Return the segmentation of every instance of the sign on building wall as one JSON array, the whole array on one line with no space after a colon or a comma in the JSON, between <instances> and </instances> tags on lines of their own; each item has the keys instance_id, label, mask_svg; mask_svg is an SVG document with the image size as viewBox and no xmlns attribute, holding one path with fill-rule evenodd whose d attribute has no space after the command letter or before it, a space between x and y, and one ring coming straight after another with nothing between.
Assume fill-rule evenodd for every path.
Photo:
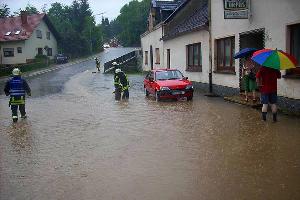
<instances>
[{"instance_id":1,"label":"sign on building wall","mask_svg":"<svg viewBox=\"0 0 300 200\"><path fill-rule=\"evenodd\" d=\"M249 1L251 0L224 0L224 19L248 19L249 11Z\"/></svg>"}]
</instances>

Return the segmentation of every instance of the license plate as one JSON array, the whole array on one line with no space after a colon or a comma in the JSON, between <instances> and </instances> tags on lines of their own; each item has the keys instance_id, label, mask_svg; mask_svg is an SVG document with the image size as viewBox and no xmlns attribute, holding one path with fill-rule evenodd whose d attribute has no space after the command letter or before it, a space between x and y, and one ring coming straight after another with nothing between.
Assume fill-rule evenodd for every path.
<instances>
[{"instance_id":1,"label":"license plate","mask_svg":"<svg viewBox=\"0 0 300 200\"><path fill-rule=\"evenodd\" d=\"M181 95L186 93L183 91L175 91L177 92L172 92L173 95Z\"/></svg>"},{"instance_id":2,"label":"license plate","mask_svg":"<svg viewBox=\"0 0 300 200\"><path fill-rule=\"evenodd\" d=\"M177 99L179 100L177 101L187 101L187 97L181 97Z\"/></svg>"}]
</instances>

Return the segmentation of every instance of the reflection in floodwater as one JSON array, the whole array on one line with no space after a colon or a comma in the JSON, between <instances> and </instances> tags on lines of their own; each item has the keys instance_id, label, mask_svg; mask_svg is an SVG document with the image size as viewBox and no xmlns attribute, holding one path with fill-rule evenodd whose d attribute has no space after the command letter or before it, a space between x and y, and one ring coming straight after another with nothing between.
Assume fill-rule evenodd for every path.
<instances>
[{"instance_id":1,"label":"reflection in floodwater","mask_svg":"<svg viewBox=\"0 0 300 200\"><path fill-rule=\"evenodd\" d=\"M14 150L20 153L23 151L31 152L32 148L32 144L33 142L32 137L31 124L27 120L23 120L23 122L15 123L6 129L7 134L10 136L10 140Z\"/></svg>"},{"instance_id":2,"label":"reflection in floodwater","mask_svg":"<svg viewBox=\"0 0 300 200\"><path fill-rule=\"evenodd\" d=\"M47 94L46 90L28 99L27 107L29 118L14 124L10 121L10 111L7 105L7 98L0 95L0 199L141 199L145 200L162 199L191 199L300 199L300 145L299 134L300 126L299 119L280 115L279 122L274 124L270 120L266 123L261 122L259 111L224 102L218 98L210 99L197 92L192 102L156 102L152 97L146 98L143 93L142 75L129 75L131 83L129 102L115 102L113 94L113 75L93 74L93 62L88 62L73 68L78 73L72 73L69 68L43 76L42 80L48 83L47 87L52 91ZM39 84L40 80L31 78L32 87L40 91L35 84ZM60 90L51 90L58 87Z\"/></svg>"}]
</instances>

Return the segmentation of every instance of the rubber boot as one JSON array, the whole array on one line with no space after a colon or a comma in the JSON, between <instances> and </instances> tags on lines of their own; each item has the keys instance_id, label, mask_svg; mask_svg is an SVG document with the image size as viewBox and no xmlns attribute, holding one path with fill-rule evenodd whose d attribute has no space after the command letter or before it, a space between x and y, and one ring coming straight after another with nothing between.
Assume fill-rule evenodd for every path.
<instances>
[{"instance_id":1,"label":"rubber boot","mask_svg":"<svg viewBox=\"0 0 300 200\"><path fill-rule=\"evenodd\" d=\"M267 120L267 112L262 112L262 120L265 121Z\"/></svg>"},{"instance_id":2,"label":"rubber boot","mask_svg":"<svg viewBox=\"0 0 300 200\"><path fill-rule=\"evenodd\" d=\"M277 122L277 113L273 113L273 122Z\"/></svg>"},{"instance_id":3,"label":"rubber boot","mask_svg":"<svg viewBox=\"0 0 300 200\"><path fill-rule=\"evenodd\" d=\"M12 118L13 122L17 122L18 121L18 117L16 116L12 116Z\"/></svg>"}]
</instances>

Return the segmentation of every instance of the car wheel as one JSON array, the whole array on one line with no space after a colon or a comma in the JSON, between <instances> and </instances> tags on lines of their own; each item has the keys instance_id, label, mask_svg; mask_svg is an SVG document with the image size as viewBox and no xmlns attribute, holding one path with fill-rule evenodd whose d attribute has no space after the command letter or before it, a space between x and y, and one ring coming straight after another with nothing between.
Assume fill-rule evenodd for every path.
<instances>
[{"instance_id":1,"label":"car wheel","mask_svg":"<svg viewBox=\"0 0 300 200\"><path fill-rule=\"evenodd\" d=\"M160 101L160 96L156 90L155 92L155 97L156 101Z\"/></svg>"},{"instance_id":2,"label":"car wheel","mask_svg":"<svg viewBox=\"0 0 300 200\"><path fill-rule=\"evenodd\" d=\"M148 90L144 87L145 96L147 96L148 98L149 94Z\"/></svg>"}]
</instances>

